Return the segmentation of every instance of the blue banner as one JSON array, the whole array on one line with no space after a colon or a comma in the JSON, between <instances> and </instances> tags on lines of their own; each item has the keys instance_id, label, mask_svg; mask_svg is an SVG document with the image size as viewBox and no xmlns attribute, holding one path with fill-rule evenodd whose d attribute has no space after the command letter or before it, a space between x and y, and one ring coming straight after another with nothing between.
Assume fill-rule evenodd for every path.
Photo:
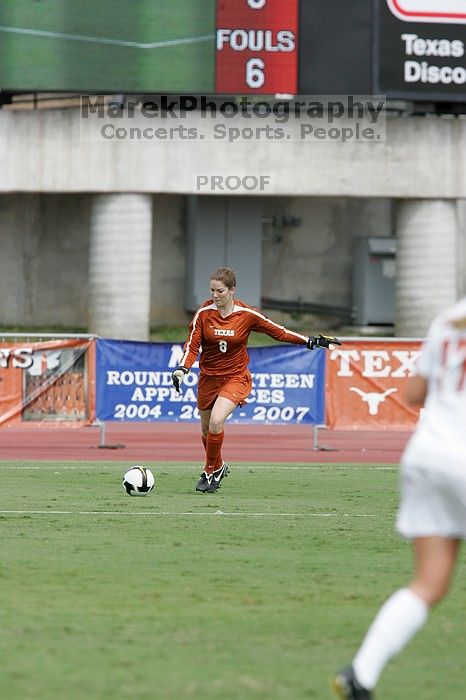
<instances>
[{"instance_id":1,"label":"blue banner","mask_svg":"<svg viewBox=\"0 0 466 700\"><path fill-rule=\"evenodd\" d=\"M172 385L171 374L180 362L182 355L182 344L136 342L102 339L98 339L96 353L96 417L102 421L181 421L192 422L200 419L196 405L199 364L194 365L182 384L182 393L178 394ZM310 351L303 346L281 344L274 346L248 348L250 359L249 368L253 377L253 388L246 405L236 409L230 419L234 423L293 423L320 424L324 422L325 360L325 351L321 349Z\"/></svg>"}]
</instances>

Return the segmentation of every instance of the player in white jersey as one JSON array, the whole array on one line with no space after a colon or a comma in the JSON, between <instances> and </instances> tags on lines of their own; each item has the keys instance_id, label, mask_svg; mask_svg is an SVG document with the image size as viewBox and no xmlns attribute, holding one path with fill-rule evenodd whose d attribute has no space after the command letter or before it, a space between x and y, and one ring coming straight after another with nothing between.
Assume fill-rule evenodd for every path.
<instances>
[{"instance_id":1,"label":"player in white jersey","mask_svg":"<svg viewBox=\"0 0 466 700\"><path fill-rule=\"evenodd\" d=\"M402 650L426 622L431 607L441 601L447 593L454 570L461 540L466 539L466 296L438 317L431 326L417 368L417 374L409 379L406 398L411 405L424 406L422 417L402 457L401 501L397 521L397 532L414 541L415 574L408 586L397 591L385 602L372 623L351 665L339 672L333 680L333 689L341 700L369 700L385 665L395 654Z\"/></svg>"}]
</instances>

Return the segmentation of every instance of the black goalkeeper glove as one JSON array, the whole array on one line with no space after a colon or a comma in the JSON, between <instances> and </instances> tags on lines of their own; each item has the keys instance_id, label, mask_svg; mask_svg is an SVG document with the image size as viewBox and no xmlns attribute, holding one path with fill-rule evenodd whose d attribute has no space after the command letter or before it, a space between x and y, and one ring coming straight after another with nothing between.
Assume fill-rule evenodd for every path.
<instances>
[{"instance_id":1,"label":"black goalkeeper glove","mask_svg":"<svg viewBox=\"0 0 466 700\"><path fill-rule=\"evenodd\" d=\"M307 348L311 350L317 347L326 348L332 350L334 345L341 345L341 342L337 337L325 336L321 334L318 336L309 336L307 343Z\"/></svg>"},{"instance_id":2,"label":"black goalkeeper glove","mask_svg":"<svg viewBox=\"0 0 466 700\"><path fill-rule=\"evenodd\" d=\"M181 394L181 388L180 388L185 376L189 373L189 369L183 366L179 366L177 369L172 372L171 377L172 382L175 389Z\"/></svg>"}]
</instances>

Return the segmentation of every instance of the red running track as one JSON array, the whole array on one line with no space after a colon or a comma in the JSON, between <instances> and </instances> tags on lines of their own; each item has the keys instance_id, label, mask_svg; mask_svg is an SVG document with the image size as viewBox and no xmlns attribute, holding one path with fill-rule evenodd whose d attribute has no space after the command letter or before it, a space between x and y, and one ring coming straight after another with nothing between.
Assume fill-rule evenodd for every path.
<instances>
[{"instance_id":1,"label":"red running track","mask_svg":"<svg viewBox=\"0 0 466 700\"><path fill-rule=\"evenodd\" d=\"M96 426L76 428L34 427L0 428L0 460L56 460L124 461L129 464L153 462L191 462L203 464L203 453L199 425L183 424L108 423L105 427L105 443L108 447L99 447L100 429ZM340 431L318 430L318 445L326 449L314 450L313 426L231 425L226 428L223 453L226 460L232 462L339 463L352 462L380 464L398 462L404 447L411 433L407 431L400 432L384 431Z\"/></svg>"}]
</instances>

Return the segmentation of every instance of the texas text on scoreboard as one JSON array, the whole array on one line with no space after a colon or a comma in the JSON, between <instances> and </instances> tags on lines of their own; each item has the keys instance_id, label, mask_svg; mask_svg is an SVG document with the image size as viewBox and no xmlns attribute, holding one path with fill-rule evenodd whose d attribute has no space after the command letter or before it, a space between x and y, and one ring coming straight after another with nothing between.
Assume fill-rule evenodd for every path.
<instances>
[{"instance_id":1,"label":"texas text on scoreboard","mask_svg":"<svg viewBox=\"0 0 466 700\"><path fill-rule=\"evenodd\" d=\"M373 55L373 86L374 90L393 98L442 101L447 100L466 102L466 0L374 0Z\"/></svg>"}]
</instances>

